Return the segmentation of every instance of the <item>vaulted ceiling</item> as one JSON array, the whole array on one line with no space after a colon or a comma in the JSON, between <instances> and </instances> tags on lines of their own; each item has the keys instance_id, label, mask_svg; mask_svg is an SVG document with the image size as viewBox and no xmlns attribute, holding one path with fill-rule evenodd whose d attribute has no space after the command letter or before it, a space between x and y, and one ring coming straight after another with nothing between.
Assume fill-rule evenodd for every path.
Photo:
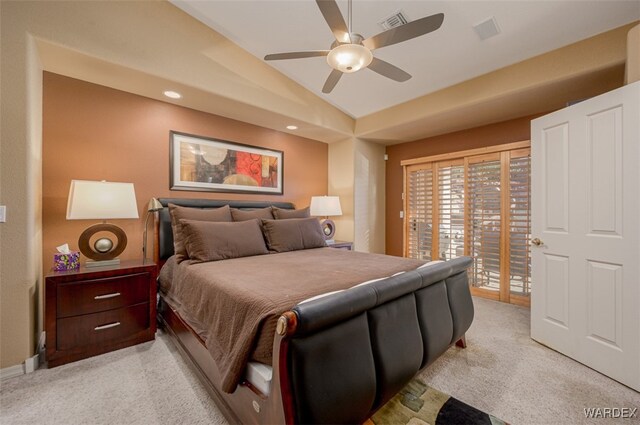
<instances>
[{"instance_id":1,"label":"vaulted ceiling","mask_svg":"<svg viewBox=\"0 0 640 425\"><path fill-rule=\"evenodd\" d=\"M399 143L561 108L569 101L587 98L623 85L628 32L640 19L640 4L637 0L487 1L353 1L353 29L368 37L382 30L376 22L400 10L411 20L439 12L445 13L444 24L435 32L402 43L375 50L373 54L400 67L414 76L404 84L391 81L366 69L343 77L330 95L320 91L330 69L324 58L264 62L265 53L328 48L333 38L314 0L206 1L176 0L169 2L88 2L20 3L28 31L36 41L42 66L45 70L226 117L328 143L354 138L386 144ZM482 42L471 27L489 17L495 17L501 33ZM168 99L161 94L168 89L182 92L182 99ZM337 0L343 12L347 0ZM291 124L298 126L296 130L286 129Z\"/></svg>"},{"instance_id":2,"label":"vaulted ceiling","mask_svg":"<svg viewBox=\"0 0 640 425\"><path fill-rule=\"evenodd\" d=\"M331 94L322 94L321 89L331 70L324 57L268 62L271 66L352 117L357 119L432 93L640 19L640 2L609 0L587 1L572 0L550 1L429 1L423 0L393 1L354 0L352 10L352 29L366 38L384 30L379 22L400 11L410 20L438 13L445 13L443 26L434 32L405 42L375 50L374 55L399 67L413 76L409 81L398 83L366 69L343 76ZM223 1L171 0L174 4L260 59L270 53L329 49L334 38L315 1L278 1L270 0L248 1ZM500 34L482 41L472 26L493 17L497 23ZM336 0L347 22L347 0Z\"/></svg>"}]
</instances>

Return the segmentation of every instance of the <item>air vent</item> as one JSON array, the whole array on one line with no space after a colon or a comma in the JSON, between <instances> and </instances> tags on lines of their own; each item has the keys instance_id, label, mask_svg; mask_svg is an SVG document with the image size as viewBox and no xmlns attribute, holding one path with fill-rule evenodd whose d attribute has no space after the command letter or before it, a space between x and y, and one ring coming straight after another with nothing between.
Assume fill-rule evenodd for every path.
<instances>
[{"instance_id":1,"label":"air vent","mask_svg":"<svg viewBox=\"0 0 640 425\"><path fill-rule=\"evenodd\" d=\"M496 35L500 33L500 30L494 17L491 17L473 26L474 29L481 40L485 40Z\"/></svg>"},{"instance_id":2,"label":"air vent","mask_svg":"<svg viewBox=\"0 0 640 425\"><path fill-rule=\"evenodd\" d=\"M385 30L401 26L409 22L409 20L406 16L403 11L399 11L394 14L388 17L378 24Z\"/></svg>"}]
</instances>

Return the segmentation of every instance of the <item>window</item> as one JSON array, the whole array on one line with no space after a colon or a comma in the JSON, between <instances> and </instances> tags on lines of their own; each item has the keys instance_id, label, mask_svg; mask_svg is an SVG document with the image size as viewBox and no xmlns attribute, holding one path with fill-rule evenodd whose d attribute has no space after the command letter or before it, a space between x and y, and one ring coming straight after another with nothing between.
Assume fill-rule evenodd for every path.
<instances>
[{"instance_id":1,"label":"window","mask_svg":"<svg viewBox=\"0 0 640 425\"><path fill-rule=\"evenodd\" d=\"M405 256L424 260L451 259L464 255L470 256L475 260L469 272L472 293L494 299L529 306L530 282L530 155L529 142L519 142L507 145L404 161L405 181Z\"/></svg>"}]
</instances>

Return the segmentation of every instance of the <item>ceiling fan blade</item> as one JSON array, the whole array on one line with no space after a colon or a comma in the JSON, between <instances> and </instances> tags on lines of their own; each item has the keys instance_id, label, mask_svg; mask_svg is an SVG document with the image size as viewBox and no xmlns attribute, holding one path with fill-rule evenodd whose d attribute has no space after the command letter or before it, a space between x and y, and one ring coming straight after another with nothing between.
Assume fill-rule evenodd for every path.
<instances>
[{"instance_id":1,"label":"ceiling fan blade","mask_svg":"<svg viewBox=\"0 0 640 425\"><path fill-rule=\"evenodd\" d=\"M338 6L335 0L315 0L325 20L336 38L340 42L349 42L349 34L347 26Z\"/></svg>"},{"instance_id":2,"label":"ceiling fan blade","mask_svg":"<svg viewBox=\"0 0 640 425\"><path fill-rule=\"evenodd\" d=\"M395 28L393 28L378 34L363 41L363 45L371 50L399 43L435 31L442 25L444 18L444 13L439 13L413 21Z\"/></svg>"},{"instance_id":3,"label":"ceiling fan blade","mask_svg":"<svg viewBox=\"0 0 640 425\"><path fill-rule=\"evenodd\" d=\"M322 89L322 92L327 94L331 92L334 88L340 79L343 73L341 71L337 70L333 70L327 79Z\"/></svg>"},{"instance_id":4,"label":"ceiling fan blade","mask_svg":"<svg viewBox=\"0 0 640 425\"><path fill-rule=\"evenodd\" d=\"M264 60L268 61L269 60L275 60L294 59L316 57L323 56L327 56L330 51L328 50L321 50L319 51L290 52L286 53L270 54L265 56Z\"/></svg>"},{"instance_id":5,"label":"ceiling fan blade","mask_svg":"<svg viewBox=\"0 0 640 425\"><path fill-rule=\"evenodd\" d=\"M409 80L412 76L401 69L387 62L380 59L374 57L368 68L377 73L381 75L391 79L395 81L402 82Z\"/></svg>"}]
</instances>

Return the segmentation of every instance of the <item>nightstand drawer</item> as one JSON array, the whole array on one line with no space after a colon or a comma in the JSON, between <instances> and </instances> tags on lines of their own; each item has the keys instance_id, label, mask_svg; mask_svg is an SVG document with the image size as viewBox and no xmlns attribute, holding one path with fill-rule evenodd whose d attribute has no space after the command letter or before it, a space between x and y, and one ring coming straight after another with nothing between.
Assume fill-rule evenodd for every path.
<instances>
[{"instance_id":1,"label":"nightstand drawer","mask_svg":"<svg viewBox=\"0 0 640 425\"><path fill-rule=\"evenodd\" d=\"M140 273L125 276L72 282L58 285L57 290L57 318L67 317L110 310L128 306L148 301L149 297L149 273Z\"/></svg>"},{"instance_id":2,"label":"nightstand drawer","mask_svg":"<svg viewBox=\"0 0 640 425\"><path fill-rule=\"evenodd\" d=\"M114 343L135 335L148 329L150 325L149 302L115 310L61 319L57 320L57 350L71 350L77 348Z\"/></svg>"}]
</instances>

